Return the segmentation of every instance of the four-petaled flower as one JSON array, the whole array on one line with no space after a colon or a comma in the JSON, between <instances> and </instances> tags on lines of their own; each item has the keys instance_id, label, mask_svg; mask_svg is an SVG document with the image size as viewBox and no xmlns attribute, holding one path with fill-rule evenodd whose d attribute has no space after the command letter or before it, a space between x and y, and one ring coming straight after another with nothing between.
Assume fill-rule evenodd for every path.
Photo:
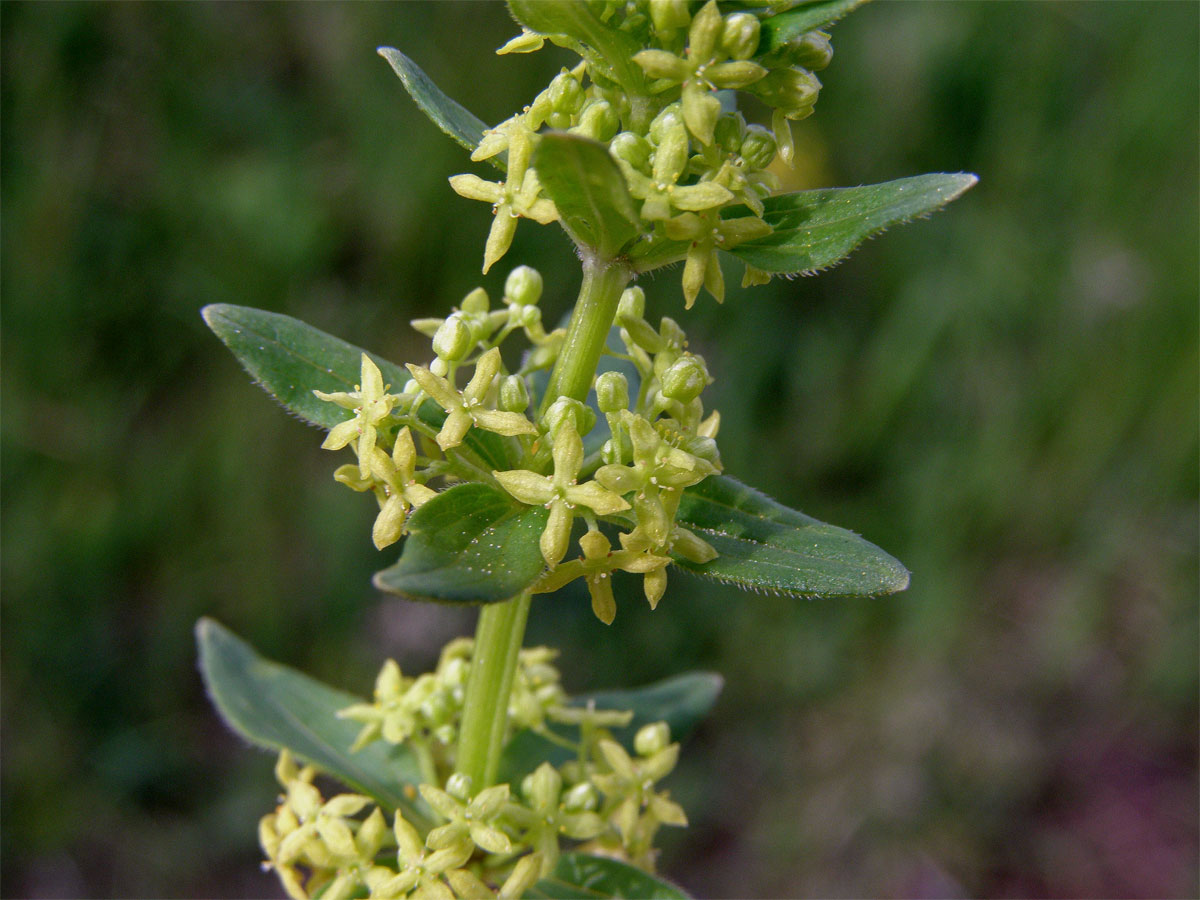
<instances>
[{"instance_id":1,"label":"four-petaled flower","mask_svg":"<svg viewBox=\"0 0 1200 900\"><path fill-rule=\"evenodd\" d=\"M416 452L410 429L406 426L397 433L390 458L378 445L372 446L368 461L369 473L367 478L362 477L358 465L343 465L334 472L334 479L358 491L374 490L381 509L373 525L372 536L375 546L381 550L397 541L402 536L405 520L410 507L417 508L436 495L435 491L416 480Z\"/></svg>"},{"instance_id":2,"label":"four-petaled flower","mask_svg":"<svg viewBox=\"0 0 1200 900\"><path fill-rule=\"evenodd\" d=\"M537 582L533 589L536 593L553 592L578 577L585 577L591 599L593 612L604 624L611 624L615 617L616 607L611 580L611 572L617 570L646 575L651 584L655 580L652 575L672 562L668 556L655 555L642 548L636 549L625 548L612 553L610 541L600 531L590 531L578 539L584 556L561 564ZM653 608L661 593L650 601Z\"/></svg>"},{"instance_id":3,"label":"four-petaled flower","mask_svg":"<svg viewBox=\"0 0 1200 900\"><path fill-rule=\"evenodd\" d=\"M718 249L729 249L742 242L766 236L772 232L772 227L762 219L751 216L723 220L716 211L700 213L686 212L665 222L666 235L673 240L690 242L682 278L682 285L685 298L685 307L691 308L703 284L720 303L724 297L724 282L717 253Z\"/></svg>"},{"instance_id":4,"label":"four-petaled flower","mask_svg":"<svg viewBox=\"0 0 1200 900\"><path fill-rule=\"evenodd\" d=\"M407 367L418 384L448 414L436 439L441 450L448 450L459 445L472 425L507 436L537 433L536 427L522 414L485 408L484 401L502 364L499 348L492 348L477 360L474 374L462 392L457 391L451 382L423 367L410 364Z\"/></svg>"},{"instance_id":5,"label":"four-petaled flower","mask_svg":"<svg viewBox=\"0 0 1200 900\"><path fill-rule=\"evenodd\" d=\"M550 516L540 539L540 549L548 566L555 567L565 555L577 506L586 507L598 515L609 515L631 508L625 500L595 481L576 484L584 457L582 441L569 418L557 430L552 451L554 470L552 477L526 470L498 471L492 473L505 490L520 502L532 505L543 505L550 510Z\"/></svg>"},{"instance_id":6,"label":"four-petaled flower","mask_svg":"<svg viewBox=\"0 0 1200 900\"><path fill-rule=\"evenodd\" d=\"M357 384L354 391L327 393L317 390L312 391L319 398L355 412L355 416L333 427L322 444L323 449L338 450L354 442L359 461L360 478L369 478L371 452L375 445L378 426L390 413L400 399L394 395L388 394L379 367L363 352L361 362L361 384Z\"/></svg>"},{"instance_id":7,"label":"four-petaled flower","mask_svg":"<svg viewBox=\"0 0 1200 900\"><path fill-rule=\"evenodd\" d=\"M449 179L453 191L466 198L484 201L493 204L494 218L485 247L484 273L506 253L512 241L518 217L530 218L542 224L550 224L558 219L557 209L551 200L539 197L540 185L536 173L528 166L532 148L532 140L525 128L518 124L508 132L508 158L507 177L504 183L489 182L471 173L454 176Z\"/></svg>"}]
</instances>

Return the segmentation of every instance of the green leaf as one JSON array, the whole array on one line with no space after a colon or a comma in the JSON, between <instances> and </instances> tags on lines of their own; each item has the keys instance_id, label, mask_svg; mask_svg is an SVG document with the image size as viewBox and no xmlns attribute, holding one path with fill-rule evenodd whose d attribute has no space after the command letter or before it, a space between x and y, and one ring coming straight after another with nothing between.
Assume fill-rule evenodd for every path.
<instances>
[{"instance_id":1,"label":"green leaf","mask_svg":"<svg viewBox=\"0 0 1200 900\"><path fill-rule=\"evenodd\" d=\"M253 648L212 619L203 618L196 625L201 673L212 701L229 727L255 745L277 751L287 747L297 756L390 809L403 809L406 815L417 814L405 796L405 785L422 781L415 758L407 748L377 741L352 754L349 749L362 727L359 723L337 718L337 712L364 699L333 688L295 670L259 656Z\"/></svg>"},{"instance_id":2,"label":"green leaf","mask_svg":"<svg viewBox=\"0 0 1200 900\"><path fill-rule=\"evenodd\" d=\"M605 691L573 697L569 702L571 706L585 707L593 703L596 709L630 711L635 714L629 726L611 729L615 738L632 750L634 737L642 726L660 721L667 721L674 741L684 741L708 714L715 703L723 687L723 679L719 674L705 672L689 672L637 689ZM500 765L501 779L516 783L544 760L559 765L574 756L570 750L529 730L524 730L513 736L504 749ZM572 730L565 726L550 726L560 737L572 739Z\"/></svg>"},{"instance_id":3,"label":"green leaf","mask_svg":"<svg viewBox=\"0 0 1200 900\"><path fill-rule=\"evenodd\" d=\"M811 31L826 28L868 1L866 0L817 0L762 20L759 45L756 54L756 58L768 57L771 53L780 49L790 40Z\"/></svg>"},{"instance_id":4,"label":"green leaf","mask_svg":"<svg viewBox=\"0 0 1200 900\"><path fill-rule=\"evenodd\" d=\"M328 393L353 390L360 379L362 349L289 316L246 307L214 303L204 308L202 314L209 327L223 341L254 380L287 409L304 420L327 430L352 417L353 413L333 403L322 401L313 394L314 389ZM510 445L502 436L478 429L470 429L463 443L493 469L511 468ZM401 391L410 379L408 371L373 353L368 353L393 391ZM420 420L439 429L446 418L446 412L430 400L418 412Z\"/></svg>"},{"instance_id":5,"label":"green leaf","mask_svg":"<svg viewBox=\"0 0 1200 900\"><path fill-rule=\"evenodd\" d=\"M608 26L598 18L588 5L577 0L508 0L509 9L516 20L530 30L550 37L554 42L567 47L587 59L594 73L620 84L631 95L644 95L646 91L645 77L641 69L633 60L633 56L641 49L641 45L629 34ZM555 39L560 36L565 37L566 41Z\"/></svg>"},{"instance_id":6,"label":"green leaf","mask_svg":"<svg viewBox=\"0 0 1200 900\"><path fill-rule=\"evenodd\" d=\"M503 491L484 483L468 483L449 488L420 507L411 517L401 558L395 565L376 574L373 582L381 590L419 600L449 603L491 603L509 599L528 587L542 574L544 563L538 543L550 513L545 508L520 504Z\"/></svg>"},{"instance_id":7,"label":"green leaf","mask_svg":"<svg viewBox=\"0 0 1200 900\"><path fill-rule=\"evenodd\" d=\"M552 873L535 884L524 896L533 900L595 900L599 898L638 898L642 900L687 900L688 895L678 887L625 863L609 858L576 853L562 855Z\"/></svg>"},{"instance_id":8,"label":"green leaf","mask_svg":"<svg viewBox=\"0 0 1200 900\"><path fill-rule=\"evenodd\" d=\"M809 274L833 265L847 256L863 241L889 227L935 211L960 196L977 182L976 176L969 174L942 174L938 173L907 178L876 185L795 192L766 199L763 218L776 229L768 236L740 244L728 251L745 262L770 273ZM748 214L743 206L721 211L726 218Z\"/></svg>"},{"instance_id":9,"label":"green leaf","mask_svg":"<svg viewBox=\"0 0 1200 900\"><path fill-rule=\"evenodd\" d=\"M909 572L896 559L850 531L824 523L786 507L727 476L712 476L684 492L676 520L711 544L720 556L703 565L676 558L676 564L694 573L749 589L807 598L874 597L904 590L909 584Z\"/></svg>"},{"instance_id":10,"label":"green leaf","mask_svg":"<svg viewBox=\"0 0 1200 900\"><path fill-rule=\"evenodd\" d=\"M445 133L469 151L475 151L482 139L488 125L443 92L413 61L400 51L389 47L379 47L378 52L391 66L418 107ZM493 157L490 162L503 171L506 165L501 157Z\"/></svg>"},{"instance_id":11,"label":"green leaf","mask_svg":"<svg viewBox=\"0 0 1200 900\"><path fill-rule=\"evenodd\" d=\"M607 259L615 258L624 245L640 233L640 220L622 174L604 145L582 136L564 133L548 133L539 140L532 161L544 192L555 204L562 224L576 244L590 249Z\"/></svg>"}]
</instances>

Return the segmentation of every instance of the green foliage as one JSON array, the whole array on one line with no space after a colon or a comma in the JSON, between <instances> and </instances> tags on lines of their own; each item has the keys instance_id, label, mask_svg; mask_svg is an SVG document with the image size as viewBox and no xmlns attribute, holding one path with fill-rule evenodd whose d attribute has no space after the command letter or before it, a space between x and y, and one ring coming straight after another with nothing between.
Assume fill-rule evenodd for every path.
<instances>
[{"instance_id":1,"label":"green foliage","mask_svg":"<svg viewBox=\"0 0 1200 900\"><path fill-rule=\"evenodd\" d=\"M539 882L524 895L532 900L589 900L600 897L635 897L650 900L685 900L689 896L678 888L639 869L616 860L579 853L562 855L553 873Z\"/></svg>"},{"instance_id":2,"label":"green foliage","mask_svg":"<svg viewBox=\"0 0 1200 900\"><path fill-rule=\"evenodd\" d=\"M226 722L240 735L258 746L277 751L286 749L389 808L416 815L404 787L422 780L414 757L406 747L377 743L356 752L349 751L360 726L336 714L360 700L287 667L260 657L253 648L212 619L201 619L196 628L200 666L210 697Z\"/></svg>"},{"instance_id":3,"label":"green foliage","mask_svg":"<svg viewBox=\"0 0 1200 900\"><path fill-rule=\"evenodd\" d=\"M764 219L773 226L772 234L737 245L730 252L743 261L766 272L811 274L840 262L864 241L889 227L927 215L959 197L977 182L976 176L967 174L928 174L865 187L824 189L786 194L765 199Z\"/></svg>"},{"instance_id":4,"label":"green foliage","mask_svg":"<svg viewBox=\"0 0 1200 900\"><path fill-rule=\"evenodd\" d=\"M624 246L640 233L638 215L622 174L602 144L576 135L547 134L539 142L532 161L543 188L558 210L561 223L577 245L610 260L616 257Z\"/></svg>"},{"instance_id":5,"label":"green foliage","mask_svg":"<svg viewBox=\"0 0 1200 900\"><path fill-rule=\"evenodd\" d=\"M401 559L393 566L377 573L373 581L379 589L414 599L466 603L491 603L510 599L535 581L545 566L537 543L549 514L543 507L520 505L507 494L484 483L460 484L443 492L416 511L408 523L409 534Z\"/></svg>"},{"instance_id":6,"label":"green foliage","mask_svg":"<svg viewBox=\"0 0 1200 900\"><path fill-rule=\"evenodd\" d=\"M850 531L820 522L780 504L727 476L712 476L686 492L680 505L679 521L708 541L719 554L714 560L701 564L678 558L677 564L698 574L750 590L774 592L797 597L876 597L907 589L910 574L897 560Z\"/></svg>"}]
</instances>

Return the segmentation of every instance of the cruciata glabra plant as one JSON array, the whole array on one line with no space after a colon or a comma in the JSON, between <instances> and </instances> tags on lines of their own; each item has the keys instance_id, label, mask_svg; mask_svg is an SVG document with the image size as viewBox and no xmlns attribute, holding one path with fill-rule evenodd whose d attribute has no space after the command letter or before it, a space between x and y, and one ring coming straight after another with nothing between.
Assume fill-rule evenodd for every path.
<instances>
[{"instance_id":1,"label":"cruciata glabra plant","mask_svg":"<svg viewBox=\"0 0 1200 900\"><path fill-rule=\"evenodd\" d=\"M398 49L380 50L428 118L496 173L455 175L452 190L493 207L482 263L485 273L507 254L520 219L561 224L576 246L584 274L578 299L564 328L548 328L540 311L543 277L527 264L511 268L498 301L476 288L444 317L411 323L431 341L429 357L401 367L286 316L223 304L204 309L205 320L257 381L291 411L329 432L322 447L347 456L333 477L379 504L371 538L380 550L401 543L400 560L374 577L376 588L414 600L480 605L477 631L444 647L436 671L410 678L388 660L369 700L346 694L265 659L210 619L198 625L202 670L214 702L233 729L278 753L279 801L258 827L266 863L293 897L462 897L683 896L655 874L656 832L686 824L686 814L659 784L675 767L680 741L716 700L720 677L696 672L641 689L568 698L548 648L521 649L533 598L582 579L601 623L617 615L612 573L635 573L652 610L664 599L673 567L752 590L806 597L880 596L906 588L909 574L897 560L852 533L788 509L721 473L718 414L703 404L711 373L674 318L648 321L638 275L681 263L684 308L703 291L724 300L723 259L744 265L743 286L832 266L870 235L939 208L974 184L971 174L933 174L872 186L779 194L775 168L793 159L790 123L811 114L832 52L827 28L863 0L648 0L508 0L521 31L499 54L536 52L548 40L579 57L519 112L490 129L441 91ZM738 107L746 95L767 111L762 124L748 121ZM518 364L507 363L500 349L513 337L528 344ZM316 785L320 773L346 786L341 794Z\"/></svg>"}]
</instances>

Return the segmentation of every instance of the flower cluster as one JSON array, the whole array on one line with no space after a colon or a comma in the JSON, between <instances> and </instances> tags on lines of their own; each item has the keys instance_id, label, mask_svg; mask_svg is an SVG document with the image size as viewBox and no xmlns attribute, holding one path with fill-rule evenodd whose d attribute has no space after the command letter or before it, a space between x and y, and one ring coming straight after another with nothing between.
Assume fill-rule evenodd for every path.
<instances>
[{"instance_id":1,"label":"flower cluster","mask_svg":"<svg viewBox=\"0 0 1200 900\"><path fill-rule=\"evenodd\" d=\"M640 287L628 288L621 297L616 320L625 352L609 351L614 365L625 366L631 377L610 368L595 379L595 406L561 397L539 414L534 410L535 374L555 363L565 332L544 329L538 304L543 288L540 274L523 265L509 274L502 303L495 310L483 289L473 290L447 318L415 320L414 327L431 338L433 360L427 365L407 365L410 380L395 394L370 356L361 356L361 383L349 392L316 394L353 414L331 430L323 446L335 450L350 447L359 461L338 467L334 478L357 491L374 493L380 509L372 532L380 550L403 537L412 512L436 495L430 481L480 481L493 484L524 505L545 507L549 514L539 544L548 571L532 588L536 593L555 590L578 577L586 581L596 616L610 624L617 612L610 577L617 570L643 575L645 596L653 609L664 593L672 555L703 563L716 556L710 546L674 521L684 490L722 469L715 441L720 416L706 415L700 394L711 381L703 358L688 351L686 335L674 320L664 317L656 329L645 318L645 297ZM499 344L519 330L532 345L517 372L506 371ZM581 555L567 560L574 526L581 518L588 530L578 541ZM457 387L460 369L472 372L463 387ZM498 457L514 461L510 468L496 468ZM384 686L390 697L401 689ZM387 727L401 728L395 716Z\"/></svg>"},{"instance_id":2,"label":"flower cluster","mask_svg":"<svg viewBox=\"0 0 1200 900\"><path fill-rule=\"evenodd\" d=\"M520 216L545 224L558 218L553 203L543 195L529 157L542 128L565 130L604 143L620 167L641 215L642 234L629 255L645 269L685 258L682 286L689 307L703 286L720 301L725 289L715 252L771 233L771 226L763 218L763 201L779 184L768 168L778 154L788 163L794 154L789 123L812 113L821 85L814 72L824 68L833 57L828 35L816 30L779 42L763 41L763 22L792 3L753 3L749 8L723 14L715 0L700 4L688 0L606 1L556 19L551 8L567 0L541 0L539 12L550 26L584 22L574 33L536 33L528 29L500 49L500 53L537 51L546 39L579 53L583 60L573 69L563 69L527 108L486 132L471 158L484 161L505 153L506 180L492 183L473 175L454 176L450 185L462 196L491 203L495 214L485 249L484 272L507 251ZM737 91L753 95L772 110L771 129L749 123L735 107ZM612 39L612 46L645 48L633 53L631 66L617 67L594 45ZM762 283L769 275L747 268L746 283ZM745 214L721 214L740 207Z\"/></svg>"},{"instance_id":3,"label":"flower cluster","mask_svg":"<svg viewBox=\"0 0 1200 900\"><path fill-rule=\"evenodd\" d=\"M260 821L259 835L268 868L275 870L290 897L342 900L349 897L517 898L553 869L565 843L625 860L653 872L656 834L662 826L686 826L684 810L656 785L674 769L679 751L663 721L638 729L631 752L614 739L611 728L628 726L632 713L568 705L549 649L522 650L509 712L509 729L527 728L571 750L571 759L557 766L545 761L524 776L474 792L469 778L454 771L454 740L461 713L462 688L470 667L471 640L449 644L435 672L407 680L390 660L377 678L374 703L351 706L342 715L366 723L356 747L378 738L410 746L423 761L422 782L415 793L425 805L398 810L382 809L362 794L342 793L326 799L314 783L318 770L299 766L287 750L281 754L275 773L283 789L276 809Z\"/></svg>"}]
</instances>

